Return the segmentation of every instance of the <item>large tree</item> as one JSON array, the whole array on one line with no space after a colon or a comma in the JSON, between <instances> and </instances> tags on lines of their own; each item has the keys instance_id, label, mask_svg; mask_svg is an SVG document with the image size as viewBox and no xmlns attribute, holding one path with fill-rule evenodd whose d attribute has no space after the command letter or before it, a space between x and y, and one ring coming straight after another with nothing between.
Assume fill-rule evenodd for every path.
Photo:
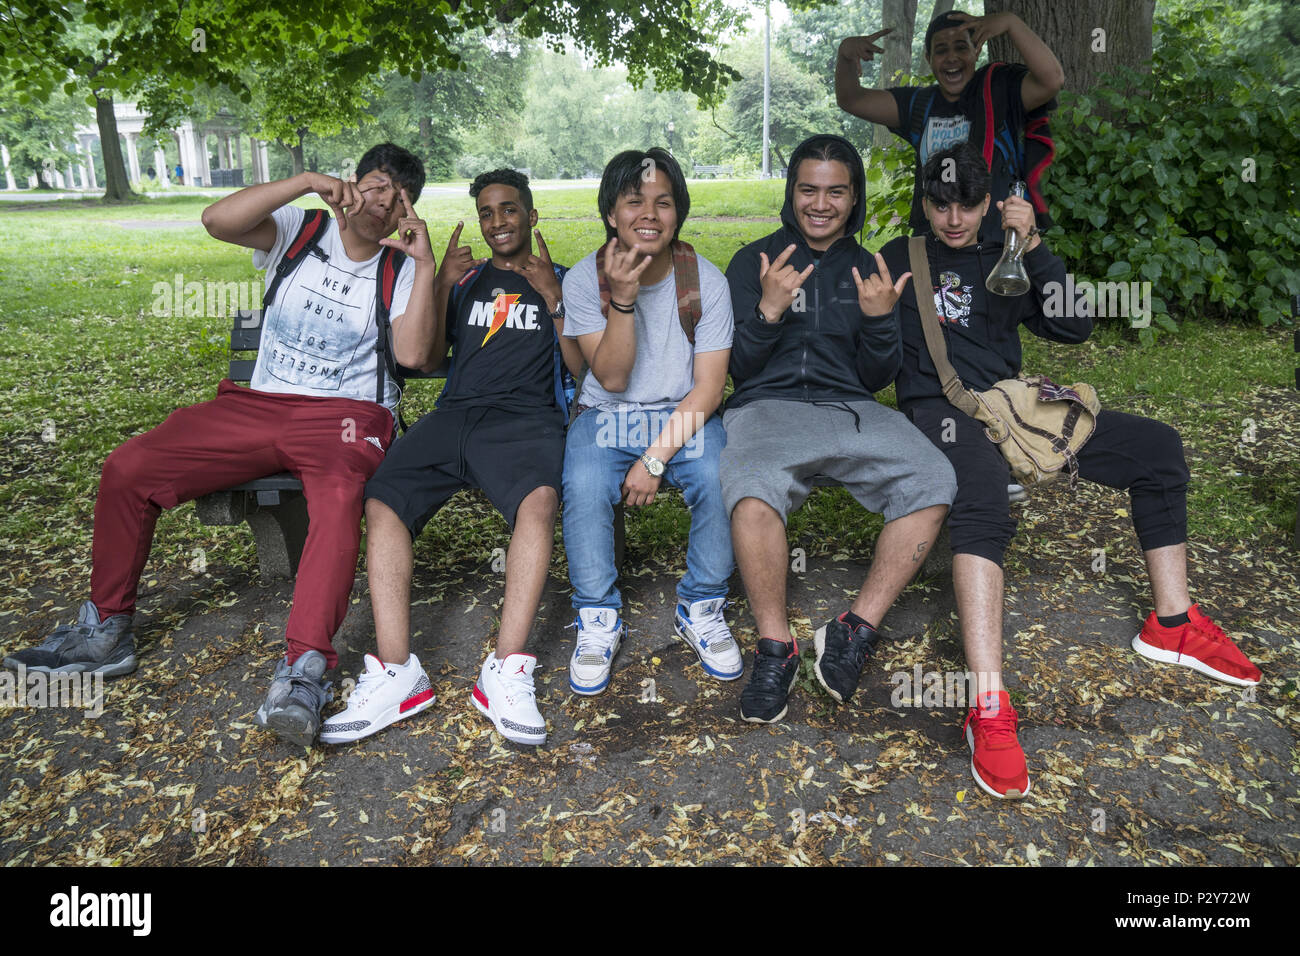
<instances>
[{"instance_id":1,"label":"large tree","mask_svg":"<svg viewBox=\"0 0 1300 956\"><path fill-rule=\"evenodd\" d=\"M599 64L623 63L634 86L653 78L658 87L690 89L707 102L718 102L726 83L736 75L710 53L718 37L739 23L744 9L725 0L666 0L649 14L641 0L612 0L598 5L557 0L447 0L435 6L389 0L311 5L308 11L299 0L195 0L162 6L147 0L90 0L74 6L31 0L8 0L0 10L0 69L36 91L87 83L95 92L110 199L128 196L112 113L112 95L138 95L158 76L184 96L201 84L237 90L246 103L255 97L242 78L249 69L271 74L294 63L311 62L319 74L295 78L305 85L317 83L317 96L328 99L363 84L388 67L410 76L459 67L456 38L471 32L486 36L510 24L520 35L557 45L567 39ZM76 33L84 22L104 32L88 51Z\"/></svg>"},{"instance_id":2,"label":"large tree","mask_svg":"<svg viewBox=\"0 0 1300 956\"><path fill-rule=\"evenodd\" d=\"M1064 70L1067 90L1074 94L1086 94L1096 86L1101 77L1120 67L1142 70L1148 67L1152 53L1154 0L1073 0L1063 3L1053 0L984 0L985 15L990 15L1004 11L1014 13L1039 36L1056 55ZM1006 34L989 42L989 57L994 60L1022 62Z\"/></svg>"}]
</instances>

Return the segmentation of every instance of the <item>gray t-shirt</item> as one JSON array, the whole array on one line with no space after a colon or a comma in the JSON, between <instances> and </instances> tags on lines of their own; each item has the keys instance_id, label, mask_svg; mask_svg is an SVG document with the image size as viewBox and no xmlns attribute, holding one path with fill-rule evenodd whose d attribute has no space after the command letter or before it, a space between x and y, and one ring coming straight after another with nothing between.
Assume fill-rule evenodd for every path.
<instances>
[{"instance_id":1,"label":"gray t-shirt","mask_svg":"<svg viewBox=\"0 0 1300 956\"><path fill-rule=\"evenodd\" d=\"M376 400L377 368L375 304L379 253L362 263L348 258L335 221L331 218L318 243L327 260L308 254L278 289L276 300L265 313L260 349L249 387L266 392L372 401ZM277 230L276 243L269 252L253 251L253 267L266 270L268 285L274 270L304 221L305 210L287 205L271 213ZM413 286L414 266L407 258L396 279L390 314L395 318L405 313ZM392 412L400 397L398 385L386 374L384 404Z\"/></svg>"},{"instance_id":2,"label":"gray t-shirt","mask_svg":"<svg viewBox=\"0 0 1300 956\"><path fill-rule=\"evenodd\" d=\"M702 316L696 328L694 350L679 321L675 276L673 271L656 284L641 287L635 305L636 359L625 391L613 394L604 389L592 374L585 376L579 404L610 410L674 408L694 387L693 365L694 354L729 349L735 332L729 290L723 273L704 257L697 257L701 289ZM596 264L597 251L584 258L569 270L562 283L565 309L564 335L571 338L604 330L607 321L601 313Z\"/></svg>"}]
</instances>

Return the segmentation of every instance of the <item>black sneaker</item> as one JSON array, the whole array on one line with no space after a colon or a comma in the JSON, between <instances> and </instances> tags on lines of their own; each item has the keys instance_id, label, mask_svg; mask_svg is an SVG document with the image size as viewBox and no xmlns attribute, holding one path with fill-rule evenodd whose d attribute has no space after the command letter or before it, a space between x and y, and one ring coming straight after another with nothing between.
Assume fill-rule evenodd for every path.
<instances>
[{"instance_id":1,"label":"black sneaker","mask_svg":"<svg viewBox=\"0 0 1300 956\"><path fill-rule=\"evenodd\" d=\"M137 667L133 628L133 616L124 614L114 615L101 622L96 606L89 599L80 606L77 624L58 626L40 645L15 652L4 659L3 664L8 668L50 673L77 673L100 674L106 678L132 673Z\"/></svg>"},{"instance_id":2,"label":"black sneaker","mask_svg":"<svg viewBox=\"0 0 1300 956\"><path fill-rule=\"evenodd\" d=\"M760 637L750 678L741 695L741 717L748 722L772 723L781 720L787 713L787 698L798 672L800 658L796 642L787 643Z\"/></svg>"},{"instance_id":3,"label":"black sneaker","mask_svg":"<svg viewBox=\"0 0 1300 956\"><path fill-rule=\"evenodd\" d=\"M852 629L840 616L822 626L815 634L816 663L814 669L819 681L832 697L841 703L847 703L856 689L863 666L878 640L877 632L867 627Z\"/></svg>"}]
</instances>

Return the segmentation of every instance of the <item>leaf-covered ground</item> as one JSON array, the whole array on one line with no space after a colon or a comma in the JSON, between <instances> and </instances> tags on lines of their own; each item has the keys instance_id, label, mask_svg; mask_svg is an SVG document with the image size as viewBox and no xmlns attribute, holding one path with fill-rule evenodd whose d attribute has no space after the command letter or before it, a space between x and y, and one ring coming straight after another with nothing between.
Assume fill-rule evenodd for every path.
<instances>
[{"instance_id":1,"label":"leaf-covered ground","mask_svg":"<svg viewBox=\"0 0 1300 956\"><path fill-rule=\"evenodd\" d=\"M679 568L630 550L626 579L631 632L607 695L585 700L567 692L568 593L561 574L553 574L533 640L550 740L537 751L506 744L468 702L495 621L502 588L488 561L421 567L416 577L415 650L431 674L439 701L432 710L353 746L302 751L259 730L251 723L281 644L291 587L256 579L247 564L199 574L160 574L142 603L140 671L108 685L103 716L56 709L0 711L0 859L19 864L90 862L108 864L614 862L1162 864L1300 864L1296 687L1300 590L1294 551L1248 539L1192 543L1193 591L1265 672L1255 694L1136 657L1128 643L1150 608L1124 495L1094 486L1040 489L1020 508L1021 528L1008 560L1007 672L1034 781L1030 797L1016 804L992 801L971 780L959 709L908 705L895 674L962 669L949 579L942 575L913 584L887 622L888 645L871 663L852 706L836 706L804 669L787 719L775 727L744 724L737 715L740 686L705 679L671 631L672 586ZM0 650L26 645L74 610L61 596L84 588L86 568L62 554L10 569ZM791 574L791 615L811 657L811 631L850 600L868 557L808 539L806 569ZM343 676L354 675L372 638L363 576L358 576L352 611L338 640ZM1256 411L1259 429L1272 437L1295 435L1295 407L1265 400ZM729 613L746 647L755 640L743 599ZM1106 550L1105 571L1094 570L1098 549ZM1193 473L1208 465L1192 452Z\"/></svg>"},{"instance_id":2,"label":"leaf-covered ground","mask_svg":"<svg viewBox=\"0 0 1300 956\"><path fill-rule=\"evenodd\" d=\"M1107 407L1160 418L1181 430L1193 474L1190 502L1192 592L1265 671L1253 700L1241 690L1138 658L1128 645L1150 605L1124 494L1089 486L1037 490L1025 506L1008 561L1007 673L1034 782L1032 795L1015 805L991 801L972 782L959 708L897 706L895 675L962 669L949 579L941 576L913 585L884 624L890 641L871 663L852 706L835 705L805 669L785 722L769 728L739 721L739 685L709 682L672 635L671 608L688 518L678 496L628 518L627 617L633 629L607 695L585 700L567 692L566 666L573 638L563 555L559 548L532 641L550 742L537 751L503 743L467 697L495 626L503 584L490 565L507 529L480 495L459 496L417 543L413 647L432 675L439 703L430 711L350 748L296 750L252 725L282 643L292 586L259 580L249 531L201 526L189 505L163 515L140 593L140 671L108 684L104 711L0 708L0 861L22 865L53 863L637 862L1170 863L1300 864L1297 800L1300 585L1291 537L1300 485L1300 414L1289 334L1245 324L1188 326L1153 347L1136 347L1128 330L1105 326L1083 347L1026 342L1026 369L1096 384ZM153 315L153 283L250 279L247 254L211 241L196 223L203 202L190 198L113 211L82 203L0 210L0 264L8 297L0 329L0 654L29 645L71 618L88 589L90 529L100 464L114 446L161 420L172 407L209 398L224 370L229 319ZM790 525L807 565L791 575L791 615L811 653L811 630L844 606L862 578L879 523L838 489L817 492ZM737 246L770 230L781 193L770 184L718 184L700 190L685 235L722 266ZM553 253L574 262L600 239L592 189L537 193ZM341 678L355 675L374 638L363 573L340 636ZM428 196L419 205L438 236L464 215L465 199ZM729 618L747 649L755 640L738 579ZM411 388L408 419L433 402L424 382Z\"/></svg>"}]
</instances>

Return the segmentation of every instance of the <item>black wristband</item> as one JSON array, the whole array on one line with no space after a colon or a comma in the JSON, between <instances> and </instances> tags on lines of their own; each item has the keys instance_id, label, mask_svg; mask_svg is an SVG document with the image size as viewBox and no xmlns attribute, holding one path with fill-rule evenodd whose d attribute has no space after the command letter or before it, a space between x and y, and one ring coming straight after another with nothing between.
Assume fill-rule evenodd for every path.
<instances>
[{"instance_id":1,"label":"black wristband","mask_svg":"<svg viewBox=\"0 0 1300 956\"><path fill-rule=\"evenodd\" d=\"M628 314L633 314L635 310L633 305L625 305L610 299L610 307L621 313Z\"/></svg>"}]
</instances>

